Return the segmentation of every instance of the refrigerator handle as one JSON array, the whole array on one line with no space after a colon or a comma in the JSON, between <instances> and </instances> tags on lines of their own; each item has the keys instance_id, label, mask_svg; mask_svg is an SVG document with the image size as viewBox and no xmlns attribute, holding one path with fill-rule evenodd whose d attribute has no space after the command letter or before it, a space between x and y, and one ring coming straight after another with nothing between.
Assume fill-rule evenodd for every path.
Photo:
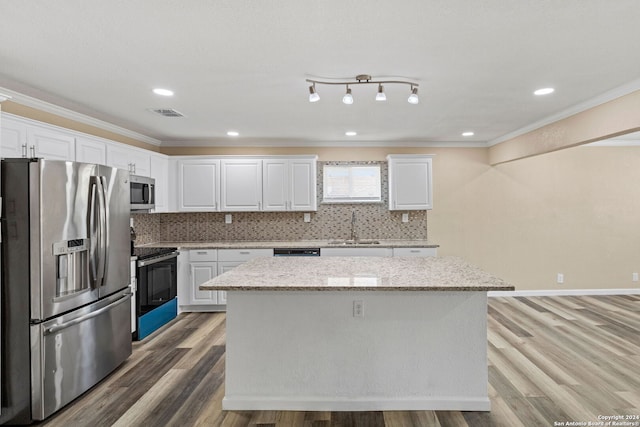
<instances>
[{"instance_id":1,"label":"refrigerator handle","mask_svg":"<svg viewBox=\"0 0 640 427\"><path fill-rule=\"evenodd\" d=\"M96 216L97 214L96 210L97 206L97 177L93 176L90 179L89 213L88 216L88 235L90 240L89 257L89 270L92 287L97 287L98 274L98 270L97 266L98 262L98 233Z\"/></svg>"},{"instance_id":2,"label":"refrigerator handle","mask_svg":"<svg viewBox=\"0 0 640 427\"><path fill-rule=\"evenodd\" d=\"M83 322L89 319L97 316L105 312L110 310L116 306L125 302L131 298L132 293L125 293L121 298L110 304L106 306L82 316L64 323L55 325L48 328L44 330L44 335L52 334L72 326Z\"/></svg>"},{"instance_id":3,"label":"refrigerator handle","mask_svg":"<svg viewBox=\"0 0 640 427\"><path fill-rule=\"evenodd\" d=\"M97 273L98 282L98 286L102 286L105 274L107 250L107 224L108 220L105 187L105 177L101 176L97 178L98 199L97 197L99 208L98 241L99 245Z\"/></svg>"}]
</instances>

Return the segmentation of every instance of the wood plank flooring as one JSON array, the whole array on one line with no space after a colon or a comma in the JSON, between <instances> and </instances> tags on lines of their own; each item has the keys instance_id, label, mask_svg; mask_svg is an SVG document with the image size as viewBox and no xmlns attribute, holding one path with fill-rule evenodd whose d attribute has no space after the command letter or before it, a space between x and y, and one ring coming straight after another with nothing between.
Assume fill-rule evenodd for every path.
<instances>
[{"instance_id":1,"label":"wood plank flooring","mask_svg":"<svg viewBox=\"0 0 640 427\"><path fill-rule=\"evenodd\" d=\"M112 375L41 425L46 426L262 426L342 427L353 426L373 427L446 426L474 427L489 426L552 426L570 422L598 422L598 416L624 415L640 415L640 295L621 296L541 297L489 298L488 323L489 388L492 412L424 411L351 412L238 411L223 411L220 404L224 395L225 317L223 313L185 313L163 330L141 343L135 343L133 355Z\"/></svg>"}]
</instances>

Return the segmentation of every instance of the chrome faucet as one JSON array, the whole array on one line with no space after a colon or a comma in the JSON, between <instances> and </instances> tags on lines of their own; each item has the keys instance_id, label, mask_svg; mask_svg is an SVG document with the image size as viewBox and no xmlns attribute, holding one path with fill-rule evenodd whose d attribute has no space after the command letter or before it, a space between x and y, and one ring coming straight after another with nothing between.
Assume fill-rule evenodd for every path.
<instances>
[{"instance_id":1,"label":"chrome faucet","mask_svg":"<svg viewBox=\"0 0 640 427\"><path fill-rule=\"evenodd\" d=\"M352 211L351 226L351 239L354 243L358 241L359 240L356 231L356 226L355 228L356 222L356 215L355 210Z\"/></svg>"}]
</instances>

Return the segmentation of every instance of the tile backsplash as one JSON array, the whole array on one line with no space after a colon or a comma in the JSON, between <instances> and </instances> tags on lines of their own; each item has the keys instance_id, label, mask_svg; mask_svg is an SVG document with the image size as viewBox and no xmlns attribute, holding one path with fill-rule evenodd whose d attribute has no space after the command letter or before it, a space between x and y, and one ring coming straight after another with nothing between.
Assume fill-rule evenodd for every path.
<instances>
[{"instance_id":1,"label":"tile backsplash","mask_svg":"<svg viewBox=\"0 0 640 427\"><path fill-rule=\"evenodd\" d=\"M405 223L401 221L403 211L388 211L388 168L386 162L366 162L366 164L381 164L382 196L382 203L326 204L320 203L322 192L322 171L325 164L342 164L346 162L319 162L317 187L319 200L318 210L311 213L311 222L307 223L303 222L303 212L232 212L232 224L225 224L225 212L131 214L133 215L137 238L135 244L139 245L161 241L263 241L349 239L351 235L352 211L356 215L355 232L360 239L427 239L427 211L409 211L409 222ZM360 164L365 162L349 162Z\"/></svg>"}]
</instances>

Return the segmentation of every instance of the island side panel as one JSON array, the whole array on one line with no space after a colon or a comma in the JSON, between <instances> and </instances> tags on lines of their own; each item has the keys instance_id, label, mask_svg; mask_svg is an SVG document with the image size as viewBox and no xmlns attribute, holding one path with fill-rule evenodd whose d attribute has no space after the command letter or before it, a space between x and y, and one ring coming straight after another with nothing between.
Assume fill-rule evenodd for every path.
<instances>
[{"instance_id":1,"label":"island side panel","mask_svg":"<svg viewBox=\"0 0 640 427\"><path fill-rule=\"evenodd\" d=\"M490 411L488 395L487 340L487 292L346 291L229 291L227 303L227 341L224 410L467 410ZM363 301L364 317L354 317L353 301Z\"/></svg>"}]
</instances>

